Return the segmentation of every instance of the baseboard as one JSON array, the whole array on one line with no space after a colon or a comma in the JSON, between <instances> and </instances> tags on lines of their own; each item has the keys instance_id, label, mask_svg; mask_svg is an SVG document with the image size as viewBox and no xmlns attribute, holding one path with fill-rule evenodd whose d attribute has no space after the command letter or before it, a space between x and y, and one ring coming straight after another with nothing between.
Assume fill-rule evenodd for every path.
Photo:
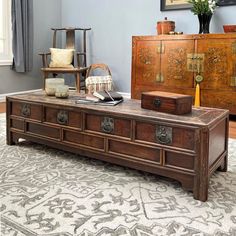
<instances>
[{"instance_id":1,"label":"baseboard","mask_svg":"<svg viewBox=\"0 0 236 236\"><path fill-rule=\"evenodd\" d=\"M0 94L0 102L5 102L6 98L6 96L21 94L26 93L41 91L43 89L37 89L35 90L30 90L17 92L4 94ZM129 93L118 92L125 98L130 98L131 96L131 94Z\"/></svg>"},{"instance_id":2,"label":"baseboard","mask_svg":"<svg viewBox=\"0 0 236 236\"><path fill-rule=\"evenodd\" d=\"M6 98L6 96L14 95L26 93L35 92L43 90L41 89L37 89L35 90L31 90L16 92L4 94L0 94L0 102L5 102Z\"/></svg>"},{"instance_id":3,"label":"baseboard","mask_svg":"<svg viewBox=\"0 0 236 236\"><path fill-rule=\"evenodd\" d=\"M131 98L131 94L129 93L118 92L125 98Z\"/></svg>"}]
</instances>

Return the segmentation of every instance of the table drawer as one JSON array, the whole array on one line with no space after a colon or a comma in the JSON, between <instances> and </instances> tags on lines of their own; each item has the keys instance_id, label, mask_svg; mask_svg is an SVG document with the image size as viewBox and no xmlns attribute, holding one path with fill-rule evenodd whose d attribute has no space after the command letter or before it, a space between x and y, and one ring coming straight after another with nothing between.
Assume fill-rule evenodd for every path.
<instances>
[{"instance_id":1,"label":"table drawer","mask_svg":"<svg viewBox=\"0 0 236 236\"><path fill-rule=\"evenodd\" d=\"M132 156L138 158L154 161L160 164L160 159L161 153L160 149L156 148L139 145L128 143L113 140L109 140L108 151L109 152L120 155Z\"/></svg>"},{"instance_id":2,"label":"table drawer","mask_svg":"<svg viewBox=\"0 0 236 236\"><path fill-rule=\"evenodd\" d=\"M15 101L11 103L11 115L13 115L17 116L31 119L39 121L43 120L42 119L42 105L38 104L23 102L19 102Z\"/></svg>"},{"instance_id":3,"label":"table drawer","mask_svg":"<svg viewBox=\"0 0 236 236\"><path fill-rule=\"evenodd\" d=\"M68 142L74 144L80 144L86 146L87 146L90 148L94 148L104 151L104 138L91 135L84 134L78 133L80 132L75 132L67 130L63 130L63 141Z\"/></svg>"},{"instance_id":4,"label":"table drawer","mask_svg":"<svg viewBox=\"0 0 236 236\"><path fill-rule=\"evenodd\" d=\"M24 120L22 119L10 119L10 127L11 127L18 130L23 131L24 131Z\"/></svg>"},{"instance_id":5,"label":"table drawer","mask_svg":"<svg viewBox=\"0 0 236 236\"><path fill-rule=\"evenodd\" d=\"M117 118L109 116L86 114L85 117L85 130L88 131L92 131L99 132L105 134L109 134L123 137L130 138L131 136L131 121L127 119Z\"/></svg>"},{"instance_id":6,"label":"table drawer","mask_svg":"<svg viewBox=\"0 0 236 236\"><path fill-rule=\"evenodd\" d=\"M65 109L59 109L51 107L44 107L44 121L50 123L61 125L65 125L71 127L77 128L81 128L81 112L77 112Z\"/></svg>"},{"instance_id":7,"label":"table drawer","mask_svg":"<svg viewBox=\"0 0 236 236\"><path fill-rule=\"evenodd\" d=\"M60 128L47 126L47 125L40 124L38 123L26 122L26 133L30 133L35 135L39 135L44 137L47 138L52 138L58 140L60 140Z\"/></svg>"},{"instance_id":8,"label":"table drawer","mask_svg":"<svg viewBox=\"0 0 236 236\"><path fill-rule=\"evenodd\" d=\"M195 160L193 155L182 153L175 152L169 151L164 151L164 158L163 165L169 167L178 169L182 169L194 171L194 160Z\"/></svg>"},{"instance_id":9,"label":"table drawer","mask_svg":"<svg viewBox=\"0 0 236 236\"><path fill-rule=\"evenodd\" d=\"M135 140L138 141L144 142L157 143L171 146L190 150L194 150L195 146L194 137L195 137L195 133L193 129L174 127L167 125L160 125L149 123L136 122L135 133Z\"/></svg>"}]
</instances>

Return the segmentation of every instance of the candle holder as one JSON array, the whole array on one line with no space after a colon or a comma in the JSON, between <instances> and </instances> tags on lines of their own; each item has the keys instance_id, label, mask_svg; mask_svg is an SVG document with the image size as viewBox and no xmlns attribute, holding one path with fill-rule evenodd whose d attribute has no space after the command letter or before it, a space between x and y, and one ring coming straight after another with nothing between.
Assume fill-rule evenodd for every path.
<instances>
[{"instance_id":1,"label":"candle holder","mask_svg":"<svg viewBox=\"0 0 236 236\"><path fill-rule=\"evenodd\" d=\"M47 78L45 81L45 91L48 96L54 96L56 91L56 88L59 86L64 85L64 79L62 78Z\"/></svg>"},{"instance_id":2,"label":"candle holder","mask_svg":"<svg viewBox=\"0 0 236 236\"><path fill-rule=\"evenodd\" d=\"M55 96L58 98L67 98L69 95L69 86L67 85L60 85L56 87Z\"/></svg>"}]
</instances>

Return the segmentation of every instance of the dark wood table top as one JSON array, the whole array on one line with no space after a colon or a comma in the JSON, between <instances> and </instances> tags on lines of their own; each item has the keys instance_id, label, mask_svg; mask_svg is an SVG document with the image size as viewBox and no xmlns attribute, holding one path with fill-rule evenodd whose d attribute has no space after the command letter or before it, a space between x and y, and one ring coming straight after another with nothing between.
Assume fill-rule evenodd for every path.
<instances>
[{"instance_id":1,"label":"dark wood table top","mask_svg":"<svg viewBox=\"0 0 236 236\"><path fill-rule=\"evenodd\" d=\"M29 93L8 96L7 98L24 100L33 103L51 104L60 106L64 106L73 109L89 110L95 112L101 112L114 115L120 116L124 115L124 118L134 118L148 121L171 122L193 126L208 126L215 123L218 120L220 120L224 117L229 114L228 110L213 108L200 107L198 108L193 107L192 112L188 114L182 115L174 115L145 109L141 108L141 101L134 99L126 99L121 103L115 106L109 106L89 104L84 104L76 103L77 100L86 96L75 92L70 92L69 97L65 99L57 98L53 96L47 96L43 90L39 92Z\"/></svg>"}]
</instances>

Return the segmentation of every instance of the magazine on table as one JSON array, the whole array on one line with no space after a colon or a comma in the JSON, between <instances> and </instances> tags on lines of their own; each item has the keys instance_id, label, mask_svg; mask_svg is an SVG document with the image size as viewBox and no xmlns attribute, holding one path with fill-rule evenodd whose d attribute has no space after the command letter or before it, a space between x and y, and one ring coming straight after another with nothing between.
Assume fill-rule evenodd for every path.
<instances>
[{"instance_id":1,"label":"magazine on table","mask_svg":"<svg viewBox=\"0 0 236 236\"><path fill-rule=\"evenodd\" d=\"M93 97L94 96L102 100L103 101L110 101L119 100L123 99L122 95L115 91L112 91L104 90L102 91L96 91L93 93Z\"/></svg>"},{"instance_id":2,"label":"magazine on table","mask_svg":"<svg viewBox=\"0 0 236 236\"><path fill-rule=\"evenodd\" d=\"M122 102L123 102L123 98L119 93L112 91L107 92L103 91L98 91L100 92L95 92L92 94L88 94L84 97L77 98L75 102L77 104L90 104L97 105L110 106L114 106ZM109 92L109 96L108 94ZM99 96L96 96L97 95Z\"/></svg>"}]
</instances>

